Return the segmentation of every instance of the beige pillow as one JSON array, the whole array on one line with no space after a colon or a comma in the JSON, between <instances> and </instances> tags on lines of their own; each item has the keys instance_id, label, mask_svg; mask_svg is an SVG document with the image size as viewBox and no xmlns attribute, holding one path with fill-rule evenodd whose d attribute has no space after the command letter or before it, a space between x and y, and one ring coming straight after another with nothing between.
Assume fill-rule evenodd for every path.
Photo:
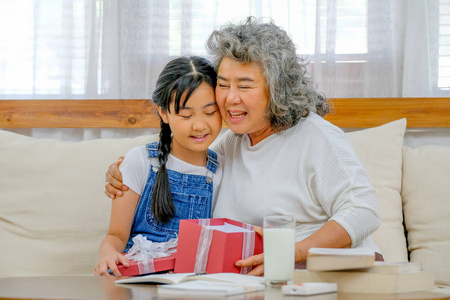
<instances>
[{"instance_id":1,"label":"beige pillow","mask_svg":"<svg viewBox=\"0 0 450 300\"><path fill-rule=\"evenodd\" d=\"M104 195L105 174L109 165L134 146L141 145L156 140L157 136L143 136L131 139L104 139L79 142L67 142L49 139L38 139L0 130L0 277L60 275L92 275L94 266L97 260L99 245L107 230L109 223L111 200Z\"/></svg>"},{"instance_id":2,"label":"beige pillow","mask_svg":"<svg viewBox=\"0 0 450 300\"><path fill-rule=\"evenodd\" d=\"M382 218L382 223L379 229L372 234L373 239L382 252L383 256L386 261L407 261L406 239L404 233L402 210L402 200L400 195L402 180L402 148L404 135L406 128L406 119L396 120L378 127L366 129L348 133L348 136L361 162L366 169L370 178L371 182L374 187Z\"/></svg>"},{"instance_id":3,"label":"beige pillow","mask_svg":"<svg viewBox=\"0 0 450 300\"><path fill-rule=\"evenodd\" d=\"M450 285L450 147L442 146L424 146L414 149L404 146L403 153L404 158L403 165L403 188L402 192L405 223L408 234L410 257L411 261L421 262L424 269L435 273L436 284Z\"/></svg>"}]
</instances>

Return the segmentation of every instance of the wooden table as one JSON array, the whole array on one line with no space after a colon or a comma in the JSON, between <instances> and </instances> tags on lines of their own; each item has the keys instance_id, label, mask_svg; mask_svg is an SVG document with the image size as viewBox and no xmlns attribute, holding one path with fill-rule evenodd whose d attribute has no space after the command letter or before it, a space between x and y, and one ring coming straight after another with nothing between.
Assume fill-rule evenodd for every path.
<instances>
[{"instance_id":1,"label":"wooden table","mask_svg":"<svg viewBox=\"0 0 450 300\"><path fill-rule=\"evenodd\" d=\"M0 299L100 299L129 300L136 299L143 300L147 299L158 300L157 287L153 285L137 284L115 285L115 277L77 276L62 276L58 277L30 277L0 278ZM340 293L326 294L306 297L292 296L282 296L280 289L268 288L265 291L257 292L225 298L232 300L242 299L251 300L273 299L288 300L375 300L400 299L450 299L450 295L428 292L393 294L358 294Z\"/></svg>"}]
</instances>

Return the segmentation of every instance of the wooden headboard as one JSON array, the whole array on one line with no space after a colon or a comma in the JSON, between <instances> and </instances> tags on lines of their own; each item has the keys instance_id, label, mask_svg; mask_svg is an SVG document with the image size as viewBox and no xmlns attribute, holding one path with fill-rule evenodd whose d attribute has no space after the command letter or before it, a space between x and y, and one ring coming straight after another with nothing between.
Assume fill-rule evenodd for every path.
<instances>
[{"instance_id":1,"label":"wooden headboard","mask_svg":"<svg viewBox=\"0 0 450 300\"><path fill-rule=\"evenodd\" d=\"M155 107L146 100L108 100L0 100L0 128L159 128L159 118L156 114ZM340 128L365 128L378 126L391 121L406 117L410 128L421 128L450 127L450 98L338 98L329 100L333 110L325 118Z\"/></svg>"}]
</instances>

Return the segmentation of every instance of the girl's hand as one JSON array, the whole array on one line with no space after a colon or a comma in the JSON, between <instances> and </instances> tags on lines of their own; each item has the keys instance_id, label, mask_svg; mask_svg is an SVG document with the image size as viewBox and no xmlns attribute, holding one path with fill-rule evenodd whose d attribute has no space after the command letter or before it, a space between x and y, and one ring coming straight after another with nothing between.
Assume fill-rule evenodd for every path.
<instances>
[{"instance_id":1,"label":"girl's hand","mask_svg":"<svg viewBox=\"0 0 450 300\"><path fill-rule=\"evenodd\" d=\"M119 169L120 164L123 162L124 157L122 156L120 157L119 157L118 161L110 165L106 173L106 175L105 194L110 198L114 200L116 196L120 196L119 197L123 195L123 191L127 191L128 187L127 186L123 184L122 174Z\"/></svg>"},{"instance_id":2,"label":"girl's hand","mask_svg":"<svg viewBox=\"0 0 450 300\"><path fill-rule=\"evenodd\" d=\"M246 259L237 261L234 266L241 267L246 267L253 266L253 267L252 271L248 273L248 275L261 276L265 275L264 274L264 255L265 254L261 253L260 254L249 257ZM263 229L260 227L256 227L255 225L255 232L262 236L263 236Z\"/></svg>"},{"instance_id":3,"label":"girl's hand","mask_svg":"<svg viewBox=\"0 0 450 300\"><path fill-rule=\"evenodd\" d=\"M122 254L116 251L113 252L108 254L106 254L102 255L100 259L98 261L95 267L94 271L94 275L99 276L111 276L111 275L108 271L109 268L115 276L122 276L117 267L118 264L121 264L127 267L129 266L129 262L127 258Z\"/></svg>"}]
</instances>

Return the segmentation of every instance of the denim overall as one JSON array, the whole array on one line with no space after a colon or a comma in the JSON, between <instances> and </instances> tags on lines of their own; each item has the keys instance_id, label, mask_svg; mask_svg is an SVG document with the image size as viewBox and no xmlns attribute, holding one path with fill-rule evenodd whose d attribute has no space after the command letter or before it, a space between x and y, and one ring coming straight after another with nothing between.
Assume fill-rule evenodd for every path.
<instances>
[{"instance_id":1,"label":"denim overall","mask_svg":"<svg viewBox=\"0 0 450 300\"><path fill-rule=\"evenodd\" d=\"M210 218L213 192L213 174L216 173L218 166L217 154L208 148L208 158L206 168L205 176L199 175L184 174L168 169L168 174L172 196L175 206L175 216L166 224L155 222L151 208L151 200L154 184L158 170L157 166L151 166L149 172L147 182L136 209L129 239L125 251L127 253L133 244L132 239L136 235L141 234L147 237L147 239L155 242L165 242L178 236L179 224L181 219L197 219ZM149 158L158 157L158 141L147 145L146 146Z\"/></svg>"}]
</instances>

